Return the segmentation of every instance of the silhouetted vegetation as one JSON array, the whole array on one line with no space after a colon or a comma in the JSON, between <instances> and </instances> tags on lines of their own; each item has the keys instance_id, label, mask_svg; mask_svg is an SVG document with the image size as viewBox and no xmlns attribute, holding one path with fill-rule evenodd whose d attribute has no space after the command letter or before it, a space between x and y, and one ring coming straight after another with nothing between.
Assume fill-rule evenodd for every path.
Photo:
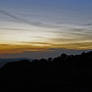
<instances>
[{"instance_id":1,"label":"silhouetted vegetation","mask_svg":"<svg viewBox=\"0 0 92 92\"><path fill-rule=\"evenodd\" d=\"M42 59L38 60L34 60L31 62L28 60L23 60L18 62L14 62L8 63L0 70L0 87L5 88L22 88L22 89L26 88L32 90L37 91L39 90L43 92L47 92L48 90L52 92L54 91L59 92L78 92L88 92L88 90L92 88L92 86L89 84L92 83L91 78L92 80L92 53L91 51L86 53L84 52L80 55L70 55L62 54L59 56L54 58Z\"/></svg>"}]
</instances>

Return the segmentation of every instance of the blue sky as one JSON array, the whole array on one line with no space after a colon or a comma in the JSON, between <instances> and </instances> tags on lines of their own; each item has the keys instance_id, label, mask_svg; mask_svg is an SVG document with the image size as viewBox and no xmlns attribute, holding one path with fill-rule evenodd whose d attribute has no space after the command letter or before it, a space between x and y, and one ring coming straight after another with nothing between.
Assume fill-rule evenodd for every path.
<instances>
[{"instance_id":1,"label":"blue sky","mask_svg":"<svg viewBox=\"0 0 92 92\"><path fill-rule=\"evenodd\" d=\"M0 9L2 9L8 11L9 11L15 14L23 13L25 14L21 16L24 17L26 16L27 18L29 15L29 18L33 18L34 16L34 19L40 17L42 18L40 19L47 20L50 22L54 22L53 21L57 23L57 22L62 23L62 22L65 23L63 22L68 23L74 23L87 24L83 22L91 23L89 22L91 22L90 18L92 18L91 15L92 17L91 9L92 11L92 0L0 0Z\"/></svg>"}]
</instances>

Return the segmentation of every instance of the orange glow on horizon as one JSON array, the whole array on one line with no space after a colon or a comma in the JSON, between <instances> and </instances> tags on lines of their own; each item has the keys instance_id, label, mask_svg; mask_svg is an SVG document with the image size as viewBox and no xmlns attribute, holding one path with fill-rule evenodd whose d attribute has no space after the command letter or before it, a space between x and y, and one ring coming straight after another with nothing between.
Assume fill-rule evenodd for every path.
<instances>
[{"instance_id":1,"label":"orange glow on horizon","mask_svg":"<svg viewBox=\"0 0 92 92\"><path fill-rule=\"evenodd\" d=\"M28 51L47 51L54 48L58 48L71 49L80 50L84 50L91 49L92 47L92 43L87 43L89 42L83 43L75 43L61 44L54 44L46 43L36 42L38 43L34 42L33 43L29 43L23 44L19 45L21 44L17 45L19 44L15 45L17 44L0 44L0 54L7 54L22 53Z\"/></svg>"}]
</instances>

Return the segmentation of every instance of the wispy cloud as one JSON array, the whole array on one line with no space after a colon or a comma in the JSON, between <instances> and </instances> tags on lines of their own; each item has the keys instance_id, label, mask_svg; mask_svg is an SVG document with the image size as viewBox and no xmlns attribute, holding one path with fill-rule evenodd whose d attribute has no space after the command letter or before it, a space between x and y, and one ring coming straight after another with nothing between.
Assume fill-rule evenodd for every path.
<instances>
[{"instance_id":1,"label":"wispy cloud","mask_svg":"<svg viewBox=\"0 0 92 92\"><path fill-rule=\"evenodd\" d=\"M13 16L13 14L9 12L4 10L0 10L0 14L1 13L13 19L19 21L17 22L21 22L31 25L31 23L29 21L19 17L14 14Z\"/></svg>"},{"instance_id":2,"label":"wispy cloud","mask_svg":"<svg viewBox=\"0 0 92 92\"><path fill-rule=\"evenodd\" d=\"M0 13L13 19L13 20L17 20L13 22L16 22L17 21L18 23L22 23L33 26L42 27L52 28L56 28L60 27L60 26L53 24L44 23L39 21L38 23L38 21L32 22L34 21L30 21L26 19L21 16L19 16L10 12L6 10L1 10L0 8Z\"/></svg>"}]
</instances>

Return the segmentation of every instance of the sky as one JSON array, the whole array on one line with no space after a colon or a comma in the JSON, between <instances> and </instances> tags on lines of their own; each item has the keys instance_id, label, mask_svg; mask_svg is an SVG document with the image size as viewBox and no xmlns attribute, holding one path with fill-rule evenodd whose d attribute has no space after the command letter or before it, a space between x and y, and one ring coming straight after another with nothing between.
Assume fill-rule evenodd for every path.
<instances>
[{"instance_id":1,"label":"sky","mask_svg":"<svg viewBox=\"0 0 92 92\"><path fill-rule=\"evenodd\" d=\"M12 54L30 52L53 51L53 49L63 49L85 50L87 50L92 49L92 0L0 0L0 54Z\"/></svg>"}]
</instances>

